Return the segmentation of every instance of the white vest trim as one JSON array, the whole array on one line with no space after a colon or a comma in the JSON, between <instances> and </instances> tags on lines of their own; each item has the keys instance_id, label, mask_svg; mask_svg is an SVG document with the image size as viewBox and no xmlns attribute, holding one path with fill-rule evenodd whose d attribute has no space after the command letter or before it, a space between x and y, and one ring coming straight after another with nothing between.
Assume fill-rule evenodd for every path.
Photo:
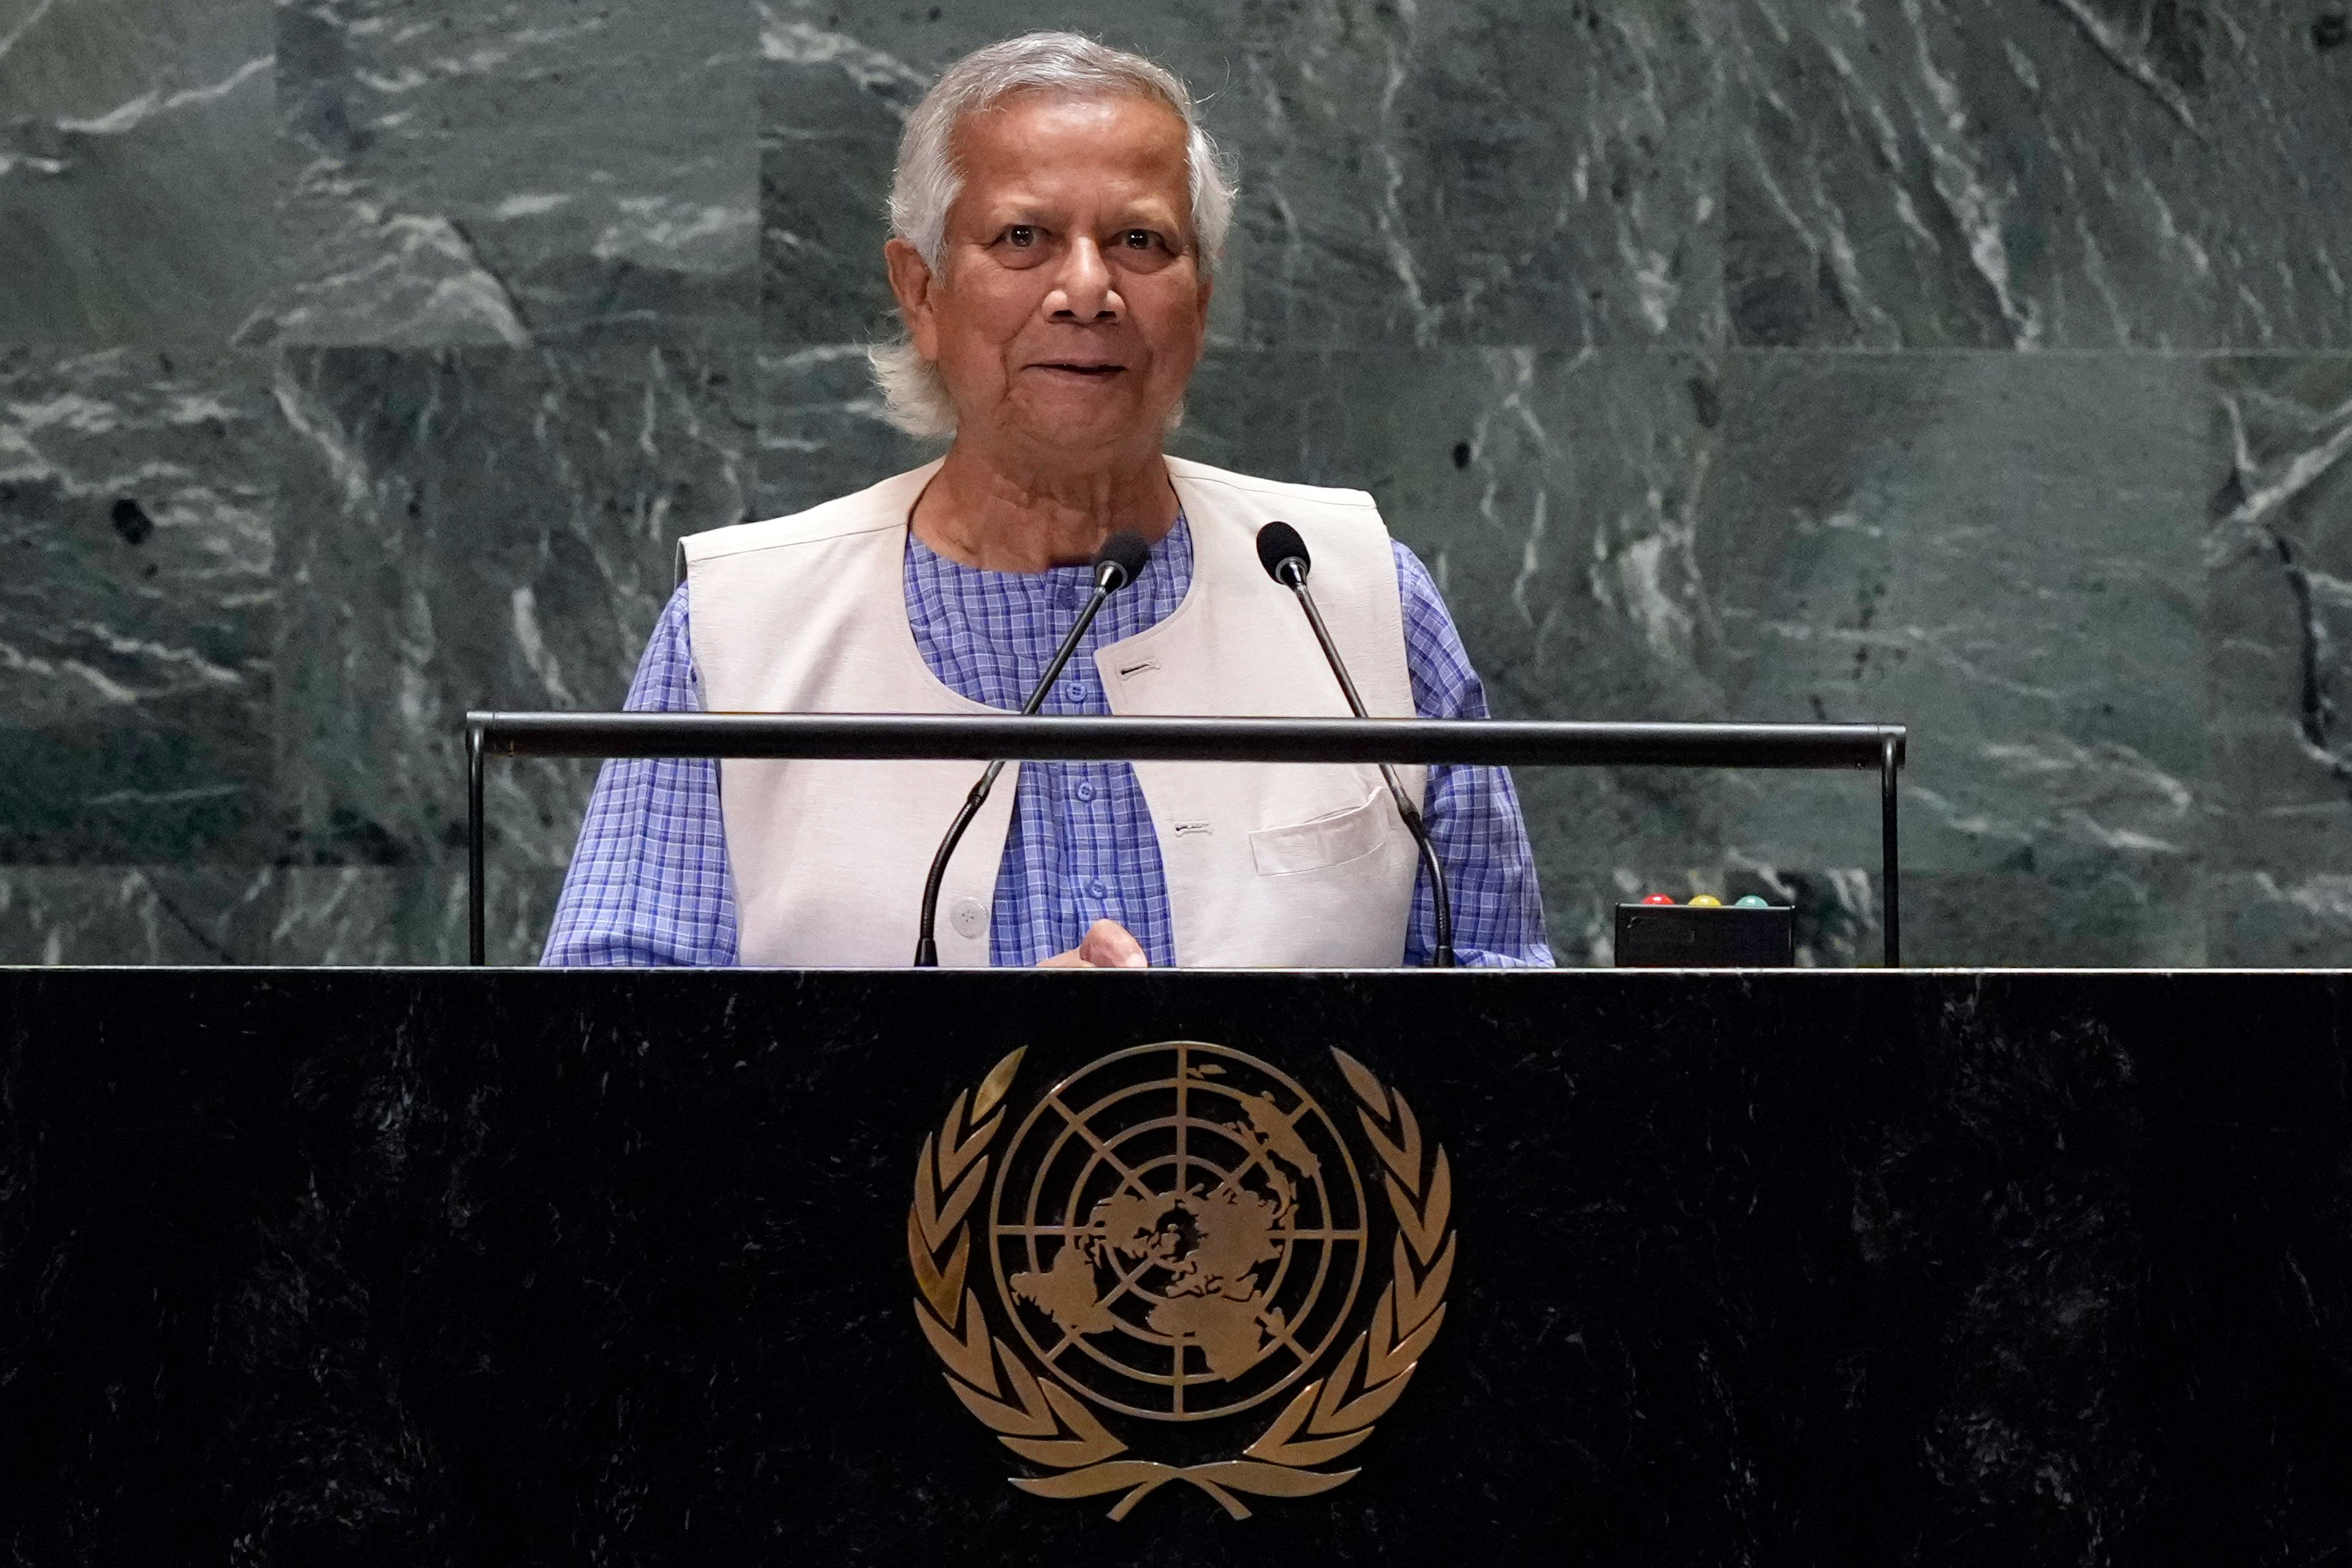
<instances>
[{"instance_id":1,"label":"white vest trim","mask_svg":"<svg viewBox=\"0 0 2352 1568\"><path fill-rule=\"evenodd\" d=\"M1347 706L1292 595L1265 575L1254 551L1258 527L1277 518L1297 527L1311 551L1316 597L1372 714L1413 716L1393 554L1374 503L1364 492L1275 483L1171 458L1167 465L1194 542L1194 579L1180 605L1155 626L1095 654L1110 710L1119 715L1345 716ZM1185 966L1376 967L1402 962L1418 860L1373 766L1140 763L1135 769L1153 821L1170 895L1175 956ZM1003 715L953 692L925 664L905 612L904 552L910 511L940 465L934 463L795 515L687 537L692 653L706 710ZM719 765L722 812L737 901L740 963L760 965L889 967L911 962L922 883L936 844L978 774L971 762L725 761ZM991 909L1018 779L1013 765L972 825L943 879L937 937L942 966L987 964ZM1420 803L1426 771L1399 768L1410 797Z\"/></svg>"}]
</instances>

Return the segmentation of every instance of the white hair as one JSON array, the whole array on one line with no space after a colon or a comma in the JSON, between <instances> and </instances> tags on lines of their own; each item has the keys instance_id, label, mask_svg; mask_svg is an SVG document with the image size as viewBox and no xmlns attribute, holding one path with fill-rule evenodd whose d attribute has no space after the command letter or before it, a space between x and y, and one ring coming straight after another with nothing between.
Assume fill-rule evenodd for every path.
<instances>
[{"instance_id":1,"label":"white hair","mask_svg":"<svg viewBox=\"0 0 2352 1568\"><path fill-rule=\"evenodd\" d=\"M915 248L936 274L943 260L948 215L965 178L954 157L953 133L962 121L1014 95L1032 92L1082 97L1138 97L1162 104L1182 118L1188 132L1187 153L1193 252L1205 281L1230 227L1236 193L1236 181L1212 137L1197 119L1192 95L1181 78L1142 57L1067 32L1034 32L978 49L950 65L913 110L901 138L888 200L892 234ZM902 331L896 340L869 348L868 356L890 424L919 438L944 439L954 435L956 414L936 363L924 358Z\"/></svg>"}]
</instances>

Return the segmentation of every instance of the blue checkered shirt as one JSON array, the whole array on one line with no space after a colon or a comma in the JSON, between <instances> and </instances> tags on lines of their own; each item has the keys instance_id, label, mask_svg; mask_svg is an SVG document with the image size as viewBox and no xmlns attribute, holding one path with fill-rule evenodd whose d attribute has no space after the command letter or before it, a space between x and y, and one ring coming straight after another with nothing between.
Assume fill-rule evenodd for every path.
<instances>
[{"instance_id":1,"label":"blue checkered shirt","mask_svg":"<svg viewBox=\"0 0 2352 1568\"><path fill-rule=\"evenodd\" d=\"M574 965L724 965L738 962L737 920L719 807L717 763L709 760L614 760L604 764L541 962ZM1095 919L1114 919L1133 933L1155 966L1175 962L1173 931L1157 836L1137 776L1127 763L1024 763L995 890L990 942L992 963L1024 966L1074 948ZM909 535L903 585L913 634L933 675L967 700L1017 711L1093 586L1084 564L1024 574L976 570L945 559ZM1540 898L1516 791L1505 769L1439 765L1430 770L1424 816L1452 893L1457 955L1463 964L1549 965ZM1110 710L1091 656L1097 647L1140 634L1177 608L1192 582L1193 548L1181 516L1135 584L1109 599L1040 710L1048 714L1108 714ZM1427 571L1408 548L1395 543L1412 697L1423 718L1486 718L1485 692ZM698 710L686 586L679 586L656 627L625 703L630 710ZM1405 962L1424 963L1434 942L1432 895L1424 876L1416 888Z\"/></svg>"}]
</instances>

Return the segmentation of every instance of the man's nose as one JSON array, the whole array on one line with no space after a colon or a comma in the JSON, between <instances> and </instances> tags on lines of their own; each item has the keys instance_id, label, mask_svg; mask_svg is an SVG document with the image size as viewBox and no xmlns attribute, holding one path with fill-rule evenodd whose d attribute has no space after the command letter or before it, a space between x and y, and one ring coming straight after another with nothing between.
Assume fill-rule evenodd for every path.
<instances>
[{"instance_id":1,"label":"man's nose","mask_svg":"<svg viewBox=\"0 0 2352 1568\"><path fill-rule=\"evenodd\" d=\"M1045 303L1049 316L1056 320L1087 322L1115 321L1123 313L1123 303L1115 288L1111 271L1098 245L1089 237L1080 237L1068 247L1061 258L1055 289Z\"/></svg>"}]
</instances>

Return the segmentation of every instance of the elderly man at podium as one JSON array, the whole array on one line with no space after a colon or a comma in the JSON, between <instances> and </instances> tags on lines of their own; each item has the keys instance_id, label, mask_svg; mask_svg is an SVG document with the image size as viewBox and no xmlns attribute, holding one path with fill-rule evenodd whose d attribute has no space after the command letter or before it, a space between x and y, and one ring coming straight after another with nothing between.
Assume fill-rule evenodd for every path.
<instances>
[{"instance_id":1,"label":"elderly man at podium","mask_svg":"<svg viewBox=\"0 0 2352 1568\"><path fill-rule=\"evenodd\" d=\"M1275 482L1166 457L1161 448L1203 348L1213 265L1233 215L1234 189L1181 81L1151 61L1068 34L1033 34L976 51L947 70L908 120L892 186L886 260L906 334L872 356L894 423L950 444L942 459L796 515L709 531L685 540L688 575L656 626L628 699L630 709L975 714L1020 710L1099 580L1087 563L1123 531L1150 546L1133 583L1109 597L1039 710L1048 714L1343 716L1343 698L1294 596L1262 568L1255 540L1267 522L1289 523L1311 552L1314 592L1371 714L1483 719L1485 695L1431 578L1363 493ZM1432 892L1395 798L1370 766L1149 763L1024 764L977 816L942 881L937 943L943 965L1381 966L1424 962L1434 940ZM597 785L544 954L552 964L898 965L908 963L930 857L974 781L970 763L610 762ZM1513 786L1502 769L1398 769L1450 886L1461 963L1548 964L1538 886Z\"/></svg>"}]
</instances>

